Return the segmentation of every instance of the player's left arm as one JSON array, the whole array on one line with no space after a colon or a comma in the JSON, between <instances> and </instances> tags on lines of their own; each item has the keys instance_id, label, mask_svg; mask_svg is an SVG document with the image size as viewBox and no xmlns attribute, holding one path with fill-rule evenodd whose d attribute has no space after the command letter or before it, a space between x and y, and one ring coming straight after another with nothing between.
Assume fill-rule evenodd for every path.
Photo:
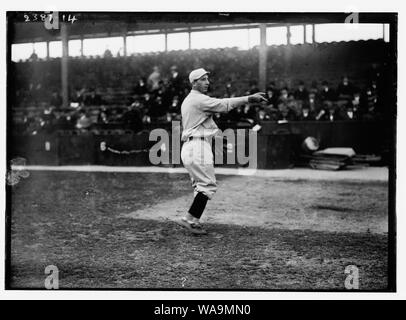
<instances>
[{"instance_id":1,"label":"player's left arm","mask_svg":"<svg viewBox=\"0 0 406 320\"><path fill-rule=\"evenodd\" d=\"M266 101L268 100L264 97L264 93L259 92L248 96L237 97L233 98L224 98L222 99L212 98L206 95L203 99L200 105L202 111L212 113L226 113L239 106L249 103L253 103L257 102Z\"/></svg>"}]
</instances>

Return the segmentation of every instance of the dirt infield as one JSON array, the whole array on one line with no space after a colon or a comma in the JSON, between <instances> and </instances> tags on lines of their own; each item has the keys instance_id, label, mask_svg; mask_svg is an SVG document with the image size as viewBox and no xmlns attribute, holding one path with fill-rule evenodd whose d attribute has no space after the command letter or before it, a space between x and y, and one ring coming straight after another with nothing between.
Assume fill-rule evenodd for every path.
<instances>
[{"instance_id":1,"label":"dirt infield","mask_svg":"<svg viewBox=\"0 0 406 320\"><path fill-rule=\"evenodd\" d=\"M209 204L204 219L210 235L203 237L191 236L172 221L180 216L190 203L192 195L188 178L186 174L145 173L48 172L33 172L12 189L11 279L10 286L14 288L44 288L44 270L47 265L55 265L59 268L60 288L152 288L187 289L344 290L345 266L356 265L360 270L360 290L384 290L387 286L387 230L388 186L386 182L310 181L306 180L288 181L277 178L238 176L219 176L220 191Z\"/></svg>"}]
</instances>

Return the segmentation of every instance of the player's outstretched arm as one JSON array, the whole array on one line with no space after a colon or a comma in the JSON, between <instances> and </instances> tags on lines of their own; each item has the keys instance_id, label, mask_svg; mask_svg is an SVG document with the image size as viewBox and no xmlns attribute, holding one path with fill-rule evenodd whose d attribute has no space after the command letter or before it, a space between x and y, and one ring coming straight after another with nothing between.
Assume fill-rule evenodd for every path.
<instances>
[{"instance_id":1,"label":"player's outstretched arm","mask_svg":"<svg viewBox=\"0 0 406 320\"><path fill-rule=\"evenodd\" d=\"M226 113L239 106L248 103L258 103L263 101L267 102L267 99L264 97L265 93L260 92L247 96L232 98L225 98L221 99L213 98L207 96L203 96L200 104L199 105L202 110L206 112L217 113Z\"/></svg>"},{"instance_id":2,"label":"player's outstretched arm","mask_svg":"<svg viewBox=\"0 0 406 320\"><path fill-rule=\"evenodd\" d=\"M268 101L265 97L265 93L261 92L259 92L248 96L248 101L249 103L253 103L268 102Z\"/></svg>"}]
</instances>

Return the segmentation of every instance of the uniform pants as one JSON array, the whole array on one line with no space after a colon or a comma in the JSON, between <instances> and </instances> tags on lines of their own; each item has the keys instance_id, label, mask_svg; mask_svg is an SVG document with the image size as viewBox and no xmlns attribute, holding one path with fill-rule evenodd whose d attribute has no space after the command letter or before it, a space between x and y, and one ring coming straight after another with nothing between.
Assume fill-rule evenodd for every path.
<instances>
[{"instance_id":1,"label":"uniform pants","mask_svg":"<svg viewBox=\"0 0 406 320\"><path fill-rule=\"evenodd\" d=\"M207 196L208 200L212 198L217 189L217 185L214 170L214 160L211 145L208 141L199 139L192 139L184 143L182 147L181 156L182 161L190 176L195 195L200 192Z\"/></svg>"}]
</instances>

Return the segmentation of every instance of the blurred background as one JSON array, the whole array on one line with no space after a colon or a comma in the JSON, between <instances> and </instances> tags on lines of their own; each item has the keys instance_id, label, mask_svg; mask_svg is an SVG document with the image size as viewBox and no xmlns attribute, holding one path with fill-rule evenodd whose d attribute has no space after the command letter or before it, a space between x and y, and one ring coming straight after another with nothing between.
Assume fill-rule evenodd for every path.
<instances>
[{"instance_id":1,"label":"blurred background","mask_svg":"<svg viewBox=\"0 0 406 320\"><path fill-rule=\"evenodd\" d=\"M138 160L121 157L110 163L100 155L99 136L110 136L108 144L114 150L141 151L149 148L145 133L155 128L171 128L171 121L180 120L180 105L190 89L187 76L191 70L202 67L210 71L211 85L209 95L221 98L246 95L259 91L266 92L269 103L242 106L227 114L218 114L214 117L220 128L251 128L258 124L263 129L258 133L269 137L262 142L269 148L280 148L261 161L263 167L290 166L297 164L298 154L303 153L302 141L310 136L316 139L320 147L352 147L356 152L387 157L393 141L393 120L396 113L394 88L396 58L391 33L395 30L392 18L384 15L360 16L365 19L358 24L344 23L346 15L276 14L220 14L59 13L59 26L55 29L48 29L43 25L48 14L19 12L9 15L9 56L8 109L11 121L10 126L14 141L13 154L26 157L30 163L53 164L129 164L148 164L145 155L138 154ZM286 150L295 150L289 156L282 161L278 155L286 154ZM86 145L91 146L92 154L86 154ZM29 151L36 144L35 151Z\"/></svg>"}]
</instances>

